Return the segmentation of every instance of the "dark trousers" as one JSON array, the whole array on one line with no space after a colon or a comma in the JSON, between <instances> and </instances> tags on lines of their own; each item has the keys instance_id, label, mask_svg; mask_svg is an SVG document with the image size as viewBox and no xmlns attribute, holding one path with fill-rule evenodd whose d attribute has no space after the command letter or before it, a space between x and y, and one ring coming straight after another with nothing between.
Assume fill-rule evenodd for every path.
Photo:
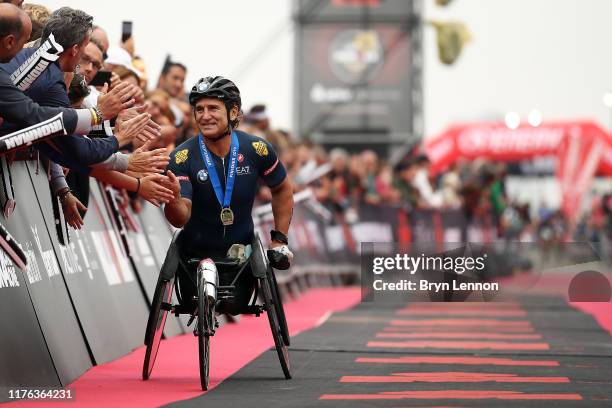
<instances>
[{"instance_id":1,"label":"dark trousers","mask_svg":"<svg viewBox=\"0 0 612 408\"><path fill-rule=\"evenodd\" d=\"M220 313L227 313L233 315L241 314L246 306L248 306L254 292L256 281L251 270L250 264L247 264L242 271L237 279L235 279L241 267L229 267L221 265L217 266L220 286L230 286L234 280L233 298L225 300L218 301L216 307L216 311ZM182 261L178 263L176 274L177 294L182 305L192 307L195 311L196 303L195 298L197 295L197 265L187 265L187 259L196 258L202 259L209 258L213 260L226 257L219 254L209 253L202 253L195 256L192 254L186 254L181 250L180 237L177 240L179 254Z\"/></svg>"}]
</instances>

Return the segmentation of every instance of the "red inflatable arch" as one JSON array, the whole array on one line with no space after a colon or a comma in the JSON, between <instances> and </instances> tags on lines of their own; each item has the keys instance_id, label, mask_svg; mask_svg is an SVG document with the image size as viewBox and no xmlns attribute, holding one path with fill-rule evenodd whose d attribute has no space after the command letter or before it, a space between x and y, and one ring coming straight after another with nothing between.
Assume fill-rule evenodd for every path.
<instances>
[{"instance_id":1,"label":"red inflatable arch","mask_svg":"<svg viewBox=\"0 0 612 408\"><path fill-rule=\"evenodd\" d=\"M525 160L545 156L558 156L557 176L561 185L562 199L562 208L568 219L574 220L578 212L582 197L588 188L595 174L612 175L612 137L598 125L589 121L574 121L572 122L549 122L536 127L528 125L522 125L512 131L504 123L492 122L460 124L452 126L445 132L433 138L424 141L424 149L432 163L432 172L439 172L455 161L463 159L468 160L483 158L493 161L502 161L506 162Z\"/></svg>"}]
</instances>

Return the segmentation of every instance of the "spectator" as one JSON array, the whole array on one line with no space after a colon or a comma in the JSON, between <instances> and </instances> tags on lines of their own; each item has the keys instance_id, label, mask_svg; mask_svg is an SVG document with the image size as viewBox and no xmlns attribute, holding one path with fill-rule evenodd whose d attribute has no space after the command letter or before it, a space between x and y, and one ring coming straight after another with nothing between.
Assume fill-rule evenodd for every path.
<instances>
[{"instance_id":1,"label":"spectator","mask_svg":"<svg viewBox=\"0 0 612 408\"><path fill-rule=\"evenodd\" d=\"M242 125L240 129L246 132L266 139L267 140L270 133L270 121L268 116L266 112L266 106L262 104L254 105L244 117L244 125Z\"/></svg>"},{"instance_id":2,"label":"spectator","mask_svg":"<svg viewBox=\"0 0 612 408\"><path fill-rule=\"evenodd\" d=\"M0 0L0 3L3 3L15 5L17 7L22 8L23 6L24 0Z\"/></svg>"},{"instance_id":3,"label":"spectator","mask_svg":"<svg viewBox=\"0 0 612 408\"><path fill-rule=\"evenodd\" d=\"M79 73L85 77L87 84L89 84L100 70L102 69L103 65L103 55L101 50L98 46L91 42L89 42L86 46L81 56L79 64Z\"/></svg>"},{"instance_id":4,"label":"spectator","mask_svg":"<svg viewBox=\"0 0 612 408\"><path fill-rule=\"evenodd\" d=\"M498 226L500 225L499 222L503 213L506 208L506 199L502 181L502 174L489 169L486 169L484 177L484 184L488 195L489 205L493 212L494 217Z\"/></svg>"},{"instance_id":5,"label":"spectator","mask_svg":"<svg viewBox=\"0 0 612 408\"><path fill-rule=\"evenodd\" d=\"M192 114L191 108L186 99L184 84L187 72L186 66L177 62L167 61L163 68L158 81L158 89L163 90L170 98L170 107L175 118L174 125L177 129L177 133L175 137L177 145L198 132L192 129L197 129Z\"/></svg>"},{"instance_id":6,"label":"spectator","mask_svg":"<svg viewBox=\"0 0 612 408\"><path fill-rule=\"evenodd\" d=\"M442 176L441 181L442 189L441 187L442 201L442 205L446 208L456 209L461 207L462 203L460 195L461 185L461 181L456 164L452 164L447 172Z\"/></svg>"},{"instance_id":7,"label":"spectator","mask_svg":"<svg viewBox=\"0 0 612 408\"><path fill-rule=\"evenodd\" d=\"M290 147L290 137L288 132L281 130L273 130L268 134L267 141L271 143L275 149L280 155Z\"/></svg>"},{"instance_id":8,"label":"spectator","mask_svg":"<svg viewBox=\"0 0 612 408\"><path fill-rule=\"evenodd\" d=\"M331 184L329 198L336 210L340 211L346 209L350 205L349 198L349 174L348 167L349 155L344 149L338 148L334 148L329 155L330 161L332 168L329 175Z\"/></svg>"},{"instance_id":9,"label":"spectator","mask_svg":"<svg viewBox=\"0 0 612 408\"><path fill-rule=\"evenodd\" d=\"M27 13L31 20L32 24L32 32L30 36L29 41L33 41L37 40L41 37L43 28L45 25L51 13L47 7L41 5L30 3L23 5L23 10Z\"/></svg>"},{"instance_id":10,"label":"spectator","mask_svg":"<svg viewBox=\"0 0 612 408\"><path fill-rule=\"evenodd\" d=\"M139 78L139 72L134 66L132 62L132 58L127 51L122 48L118 47L110 47L107 52L107 56L105 60L106 69L113 71L112 70L117 67L122 67L127 69L133 73ZM137 85L139 86L139 82Z\"/></svg>"},{"instance_id":11,"label":"spectator","mask_svg":"<svg viewBox=\"0 0 612 408\"><path fill-rule=\"evenodd\" d=\"M418 190L414 187L413 182L417 167L413 159L408 157L401 161L398 165L396 171L396 176L394 182L394 188L400 192L400 202L409 210L417 208L419 206L420 198Z\"/></svg>"},{"instance_id":12,"label":"spectator","mask_svg":"<svg viewBox=\"0 0 612 408\"><path fill-rule=\"evenodd\" d=\"M91 41L99 47L103 54L104 61L107 57L107 53L109 48L109 40L106 31L100 27L95 24L92 28L91 37Z\"/></svg>"},{"instance_id":13,"label":"spectator","mask_svg":"<svg viewBox=\"0 0 612 408\"><path fill-rule=\"evenodd\" d=\"M77 132L88 133L91 129L92 125L97 123L98 118L92 111L85 109L76 110L72 109L44 108L35 103L21 92L13 83L9 75L5 70L0 68L0 116L6 122L11 122L18 127L24 127L34 125L63 112L65 126L68 133ZM0 4L0 63L6 63L13 59L23 47L31 32L31 21L25 12L10 4ZM111 109L110 104L104 113L111 116L117 112L115 107Z\"/></svg>"},{"instance_id":14,"label":"spectator","mask_svg":"<svg viewBox=\"0 0 612 408\"><path fill-rule=\"evenodd\" d=\"M139 56L135 56L132 61L134 68L138 71L139 75L139 85L141 89L145 90L147 89L148 81L146 66L143 59Z\"/></svg>"},{"instance_id":15,"label":"spectator","mask_svg":"<svg viewBox=\"0 0 612 408\"><path fill-rule=\"evenodd\" d=\"M164 91L172 98L180 100L184 100L185 96L184 84L187 72L187 68L183 64L176 62L168 62L163 68L160 77L159 76L158 88Z\"/></svg>"},{"instance_id":16,"label":"spectator","mask_svg":"<svg viewBox=\"0 0 612 408\"><path fill-rule=\"evenodd\" d=\"M168 94L162 90L158 89L147 94L147 99L148 111L152 118L161 128L161 136L151 145L155 148L164 148L171 150L174 148L176 141L178 130L174 125L175 119L174 114L170 107L170 98Z\"/></svg>"},{"instance_id":17,"label":"spectator","mask_svg":"<svg viewBox=\"0 0 612 408\"><path fill-rule=\"evenodd\" d=\"M381 203L390 204L394 204L399 202L401 196L398 190L393 187L393 172L392 168L389 164L385 163L381 163L377 174L375 183L377 192L379 197L380 197Z\"/></svg>"},{"instance_id":18,"label":"spectator","mask_svg":"<svg viewBox=\"0 0 612 408\"><path fill-rule=\"evenodd\" d=\"M85 97L89 94L90 90L87 84L86 78L82 75L77 73L73 77L68 90L68 97L70 101L70 105L77 108L80 107Z\"/></svg>"},{"instance_id":19,"label":"spectator","mask_svg":"<svg viewBox=\"0 0 612 408\"><path fill-rule=\"evenodd\" d=\"M363 171L361 173L361 183L363 191L362 201L368 204L376 205L380 203L381 199L376 183L376 178L378 170L378 158L375 152L371 150L366 150L361 153L361 163L363 167Z\"/></svg>"},{"instance_id":20,"label":"spectator","mask_svg":"<svg viewBox=\"0 0 612 408\"><path fill-rule=\"evenodd\" d=\"M416 169L413 180L413 185L418 191L423 204L425 206L429 208L440 208L442 203L442 199L440 195L434 191L429 180L430 172L429 173L430 161L426 156L422 155L416 159Z\"/></svg>"},{"instance_id":21,"label":"spectator","mask_svg":"<svg viewBox=\"0 0 612 408\"><path fill-rule=\"evenodd\" d=\"M140 90L134 97L136 104L140 105L144 103L144 93L140 87L140 79L138 75L134 71L130 70L123 66L117 66L112 69L112 73L116 74L120 81L127 83Z\"/></svg>"}]
</instances>

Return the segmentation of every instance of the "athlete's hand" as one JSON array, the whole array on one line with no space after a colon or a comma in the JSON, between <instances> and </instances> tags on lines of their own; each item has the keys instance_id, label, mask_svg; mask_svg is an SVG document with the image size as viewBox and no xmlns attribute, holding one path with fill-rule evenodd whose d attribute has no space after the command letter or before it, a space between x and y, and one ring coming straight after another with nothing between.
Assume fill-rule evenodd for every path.
<instances>
[{"instance_id":1,"label":"athlete's hand","mask_svg":"<svg viewBox=\"0 0 612 408\"><path fill-rule=\"evenodd\" d=\"M267 255L271 266L276 269L283 270L289 269L294 256L286 244L278 243L273 241L270 245L270 249L267 250Z\"/></svg>"},{"instance_id":2,"label":"athlete's hand","mask_svg":"<svg viewBox=\"0 0 612 408\"><path fill-rule=\"evenodd\" d=\"M170 189L173 193L174 197L172 201L179 199L181 197L180 192L180 183L177 177L169 170L167 172L167 182L166 187Z\"/></svg>"},{"instance_id":3,"label":"athlete's hand","mask_svg":"<svg viewBox=\"0 0 612 408\"><path fill-rule=\"evenodd\" d=\"M167 203L174 199L173 191L165 187L167 177L158 174L154 174L145 177L140 180L140 187L138 194L146 200L159 207L160 203Z\"/></svg>"}]
</instances>

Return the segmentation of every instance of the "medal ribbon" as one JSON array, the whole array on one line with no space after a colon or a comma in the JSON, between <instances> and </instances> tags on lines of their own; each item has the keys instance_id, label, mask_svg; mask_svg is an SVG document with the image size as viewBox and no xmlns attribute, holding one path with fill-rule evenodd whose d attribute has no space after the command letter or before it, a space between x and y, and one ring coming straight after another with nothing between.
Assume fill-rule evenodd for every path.
<instances>
[{"instance_id":1,"label":"medal ribbon","mask_svg":"<svg viewBox=\"0 0 612 408\"><path fill-rule=\"evenodd\" d=\"M239 146L237 135L232 131L230 150L230 161L227 176L225 194L222 190L220 180L217 174L216 169L209 152L204 143L204 138L202 134L199 135L199 141L200 151L208 171L215 194L222 209L225 208L229 208L230 204L236 176L237 161Z\"/></svg>"}]
</instances>

